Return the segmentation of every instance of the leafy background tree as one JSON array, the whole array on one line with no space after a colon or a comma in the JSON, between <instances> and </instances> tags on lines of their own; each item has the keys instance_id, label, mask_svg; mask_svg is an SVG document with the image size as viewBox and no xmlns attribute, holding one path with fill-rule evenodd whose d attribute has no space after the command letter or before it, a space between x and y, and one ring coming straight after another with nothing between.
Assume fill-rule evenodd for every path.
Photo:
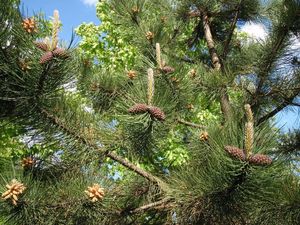
<instances>
[{"instance_id":1,"label":"leafy background tree","mask_svg":"<svg viewBox=\"0 0 300 225\"><path fill-rule=\"evenodd\" d=\"M299 2L292 0L270 1L263 4L259 1L190 1L109 0L97 3L97 15L102 22L99 26L84 23L75 30L82 39L77 47L58 41L57 34L61 25L58 12L54 12L53 21L46 21L40 16L26 18L19 12L19 1L1 2L1 26L0 77L1 124L6 134L1 136L4 144L1 149L0 216L4 224L225 224L299 224L300 204L298 169L299 136L297 132L281 136L273 124L272 117L290 105L299 105L299 68L291 48L292 40L299 37ZM238 22L261 20L269 24L270 34L264 42L250 42L237 28ZM33 140L34 145L24 145L24 139ZM18 135L19 139L10 139Z\"/></svg>"}]
</instances>

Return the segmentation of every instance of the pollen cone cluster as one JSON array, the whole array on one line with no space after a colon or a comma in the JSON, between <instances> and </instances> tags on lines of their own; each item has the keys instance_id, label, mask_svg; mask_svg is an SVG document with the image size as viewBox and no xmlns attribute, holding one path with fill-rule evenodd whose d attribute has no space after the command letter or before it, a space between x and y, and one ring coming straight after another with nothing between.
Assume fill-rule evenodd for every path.
<instances>
[{"instance_id":1,"label":"pollen cone cluster","mask_svg":"<svg viewBox=\"0 0 300 225\"><path fill-rule=\"evenodd\" d=\"M132 80L133 79L137 76L136 71L132 70L129 70L127 73L128 78Z\"/></svg>"},{"instance_id":2,"label":"pollen cone cluster","mask_svg":"<svg viewBox=\"0 0 300 225\"><path fill-rule=\"evenodd\" d=\"M33 166L34 162L34 160L30 157L26 157L28 158L23 158L21 163L23 168L29 168Z\"/></svg>"},{"instance_id":3,"label":"pollen cone cluster","mask_svg":"<svg viewBox=\"0 0 300 225\"><path fill-rule=\"evenodd\" d=\"M19 182L15 179L14 179L10 182L11 183L6 185L7 191L4 192L1 197L5 200L11 200L12 203L15 207L17 204L17 200L18 202L19 197L24 191L26 188L23 184Z\"/></svg>"},{"instance_id":4,"label":"pollen cone cluster","mask_svg":"<svg viewBox=\"0 0 300 225\"><path fill-rule=\"evenodd\" d=\"M37 28L34 18L27 18L23 20L22 25L22 26L27 33L32 33L37 32Z\"/></svg>"},{"instance_id":5,"label":"pollen cone cluster","mask_svg":"<svg viewBox=\"0 0 300 225\"><path fill-rule=\"evenodd\" d=\"M90 200L92 201L90 202L96 202L102 200L104 196L105 195L104 190L99 184L93 184L93 186L88 187L86 191L85 189L85 192Z\"/></svg>"},{"instance_id":6,"label":"pollen cone cluster","mask_svg":"<svg viewBox=\"0 0 300 225\"><path fill-rule=\"evenodd\" d=\"M148 112L150 115L158 120L162 121L165 120L165 115L163 111L159 108L154 106L149 106L145 104L139 103L131 107L128 111L129 113L136 114L140 114Z\"/></svg>"},{"instance_id":7,"label":"pollen cone cluster","mask_svg":"<svg viewBox=\"0 0 300 225\"><path fill-rule=\"evenodd\" d=\"M209 139L209 135L207 131L202 131L199 136L199 139L202 141L207 141Z\"/></svg>"}]
</instances>

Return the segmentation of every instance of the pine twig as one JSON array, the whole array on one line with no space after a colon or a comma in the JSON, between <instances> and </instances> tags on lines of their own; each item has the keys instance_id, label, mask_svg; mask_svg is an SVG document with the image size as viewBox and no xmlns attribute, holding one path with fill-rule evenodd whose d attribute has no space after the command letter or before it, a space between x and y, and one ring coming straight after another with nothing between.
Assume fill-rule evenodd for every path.
<instances>
[{"instance_id":1,"label":"pine twig","mask_svg":"<svg viewBox=\"0 0 300 225\"><path fill-rule=\"evenodd\" d=\"M130 214L141 213L148 210L155 209L166 209L172 206L169 204L168 204L170 201L170 199L166 199L168 198L160 200L156 202L155 202L145 205L142 206L129 211Z\"/></svg>"},{"instance_id":2,"label":"pine twig","mask_svg":"<svg viewBox=\"0 0 300 225\"><path fill-rule=\"evenodd\" d=\"M224 47L222 55L222 59L225 60L227 56L229 48L230 43L232 39L233 33L236 26L237 21L239 13L240 13L240 9L242 2L242 0L240 0L239 4L237 6L235 15L231 24L231 25L228 36L224 45Z\"/></svg>"},{"instance_id":3,"label":"pine twig","mask_svg":"<svg viewBox=\"0 0 300 225\"><path fill-rule=\"evenodd\" d=\"M274 116L283 109L289 105L298 94L297 92L296 94L295 94L290 97L286 99L278 106L273 110L265 115L258 119L257 125L261 124L262 123L270 118Z\"/></svg>"},{"instance_id":4,"label":"pine twig","mask_svg":"<svg viewBox=\"0 0 300 225\"><path fill-rule=\"evenodd\" d=\"M207 128L203 125L197 124L182 120L183 119L177 119L177 122L184 125L196 128L204 129Z\"/></svg>"},{"instance_id":5,"label":"pine twig","mask_svg":"<svg viewBox=\"0 0 300 225\"><path fill-rule=\"evenodd\" d=\"M204 11L202 11L202 23L204 31L204 33L207 44L213 65L214 69L217 71L221 70L222 68L221 62L216 50L211 30L209 23L209 19L207 13ZM230 101L229 103L229 98L226 87L222 87L220 91L221 95L220 98L221 110L225 118L225 119L229 119L231 110Z\"/></svg>"}]
</instances>

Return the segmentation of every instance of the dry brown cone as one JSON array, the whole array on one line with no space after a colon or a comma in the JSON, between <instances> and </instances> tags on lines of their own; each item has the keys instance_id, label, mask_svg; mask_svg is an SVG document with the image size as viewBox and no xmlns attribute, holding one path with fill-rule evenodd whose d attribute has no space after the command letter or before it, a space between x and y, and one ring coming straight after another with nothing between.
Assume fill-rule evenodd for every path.
<instances>
[{"instance_id":1,"label":"dry brown cone","mask_svg":"<svg viewBox=\"0 0 300 225\"><path fill-rule=\"evenodd\" d=\"M224 149L233 157L239 159L243 161L245 161L246 157L243 150L239 148L232 146L225 146Z\"/></svg>"},{"instance_id":2,"label":"dry brown cone","mask_svg":"<svg viewBox=\"0 0 300 225\"><path fill-rule=\"evenodd\" d=\"M90 200L91 202L95 202L103 199L104 195L105 195L104 190L99 184L93 184L93 186L89 186L85 192Z\"/></svg>"},{"instance_id":3,"label":"dry brown cone","mask_svg":"<svg viewBox=\"0 0 300 225\"><path fill-rule=\"evenodd\" d=\"M202 131L199 135L199 139L202 141L208 141L209 137L209 135L207 131Z\"/></svg>"},{"instance_id":4,"label":"dry brown cone","mask_svg":"<svg viewBox=\"0 0 300 225\"><path fill-rule=\"evenodd\" d=\"M23 184L19 182L15 179L14 179L10 182L11 183L6 185L7 191L6 191L1 195L2 199L7 200L9 200L10 199L13 205L16 206L20 195L23 193L26 188Z\"/></svg>"},{"instance_id":5,"label":"dry brown cone","mask_svg":"<svg viewBox=\"0 0 300 225\"><path fill-rule=\"evenodd\" d=\"M127 73L128 78L132 80L135 78L136 78L137 74L136 71L132 70L129 70Z\"/></svg>"},{"instance_id":6,"label":"dry brown cone","mask_svg":"<svg viewBox=\"0 0 300 225\"><path fill-rule=\"evenodd\" d=\"M129 109L128 110L129 113L136 114L144 113L148 112L149 108L149 106L145 104L141 103L137 103L139 104L136 104Z\"/></svg>"},{"instance_id":7,"label":"dry brown cone","mask_svg":"<svg viewBox=\"0 0 300 225\"><path fill-rule=\"evenodd\" d=\"M152 106L150 107L149 108L149 113L150 115L158 120L163 121L165 120L165 115L163 111L160 108Z\"/></svg>"},{"instance_id":8,"label":"dry brown cone","mask_svg":"<svg viewBox=\"0 0 300 225\"><path fill-rule=\"evenodd\" d=\"M164 66L161 70L163 72L167 74L170 74L175 72L175 69L172 67L168 66Z\"/></svg>"},{"instance_id":9,"label":"dry brown cone","mask_svg":"<svg viewBox=\"0 0 300 225\"><path fill-rule=\"evenodd\" d=\"M23 18L22 25L22 26L27 33L32 33L37 32L37 28L34 18L25 18L24 20Z\"/></svg>"},{"instance_id":10,"label":"dry brown cone","mask_svg":"<svg viewBox=\"0 0 300 225\"><path fill-rule=\"evenodd\" d=\"M34 42L35 46L40 49L46 52L47 50L48 52L48 45L46 43L42 42Z\"/></svg>"},{"instance_id":11,"label":"dry brown cone","mask_svg":"<svg viewBox=\"0 0 300 225\"><path fill-rule=\"evenodd\" d=\"M148 31L147 33L146 31L146 36L147 40L151 41L151 39L152 41L154 37L154 33L150 31Z\"/></svg>"},{"instance_id":12,"label":"dry brown cone","mask_svg":"<svg viewBox=\"0 0 300 225\"><path fill-rule=\"evenodd\" d=\"M55 50L53 50L53 56L60 58L67 58L68 56L68 54L66 50L62 48L55 48Z\"/></svg>"},{"instance_id":13,"label":"dry brown cone","mask_svg":"<svg viewBox=\"0 0 300 225\"><path fill-rule=\"evenodd\" d=\"M26 157L28 158L23 158L21 162L22 167L25 168L31 168L33 166L34 162L34 160L30 157Z\"/></svg>"},{"instance_id":14,"label":"dry brown cone","mask_svg":"<svg viewBox=\"0 0 300 225\"><path fill-rule=\"evenodd\" d=\"M53 53L54 52L49 51L47 52L46 52L41 56L40 60L40 64L44 64L52 60L54 56Z\"/></svg>"},{"instance_id":15,"label":"dry brown cone","mask_svg":"<svg viewBox=\"0 0 300 225\"><path fill-rule=\"evenodd\" d=\"M256 154L251 156L250 156L248 161L249 161L250 164L259 165L270 165L272 163L272 159L268 156L263 154Z\"/></svg>"}]
</instances>

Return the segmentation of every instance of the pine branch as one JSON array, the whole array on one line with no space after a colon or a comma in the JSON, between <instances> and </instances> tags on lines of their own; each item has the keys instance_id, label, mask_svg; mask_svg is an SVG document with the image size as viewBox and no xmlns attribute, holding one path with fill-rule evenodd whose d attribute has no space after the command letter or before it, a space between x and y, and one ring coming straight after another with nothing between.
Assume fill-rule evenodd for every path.
<instances>
[{"instance_id":1,"label":"pine branch","mask_svg":"<svg viewBox=\"0 0 300 225\"><path fill-rule=\"evenodd\" d=\"M110 151L105 151L105 155L115 161L139 175L152 182L156 183L160 186L161 186L165 183L163 181L144 170L138 167L129 161L114 153ZM98 149L103 152L103 147L100 148L100 147L93 143L89 140L80 135L78 135L78 131L73 131L66 126L59 118L45 110L46 109L40 109L41 113L46 116L46 118L50 120L53 124L57 126L67 133L72 136L83 144L95 149Z\"/></svg>"},{"instance_id":2,"label":"pine branch","mask_svg":"<svg viewBox=\"0 0 300 225\"><path fill-rule=\"evenodd\" d=\"M209 23L209 19L207 14L204 12L202 12L202 23L204 31L204 33L207 44L211 58L213 65L213 66L218 72L221 68L221 65L219 57L215 48L215 46Z\"/></svg>"},{"instance_id":3,"label":"pine branch","mask_svg":"<svg viewBox=\"0 0 300 225\"><path fill-rule=\"evenodd\" d=\"M299 93L295 93L297 94L294 94L290 97L285 99L282 103L273 110L267 114L258 119L257 125L258 123L258 125L262 123L270 118L274 116L279 112L289 105L292 104L292 103L294 99Z\"/></svg>"},{"instance_id":4,"label":"pine branch","mask_svg":"<svg viewBox=\"0 0 300 225\"><path fill-rule=\"evenodd\" d=\"M215 46L214 42L209 23L209 19L207 14L203 10L202 15L202 20L205 37L213 65L214 69L218 71L223 68L222 67L220 60L220 59L215 48ZM227 119L228 120L230 116L231 108L229 100L229 98L226 87L222 87L221 90L220 105L221 103L221 110L226 120Z\"/></svg>"},{"instance_id":5,"label":"pine branch","mask_svg":"<svg viewBox=\"0 0 300 225\"><path fill-rule=\"evenodd\" d=\"M225 60L227 56L229 48L230 43L232 39L233 33L236 26L237 21L239 13L240 13L240 9L242 2L242 0L240 0L239 4L237 5L235 15L231 24L231 25L228 36L224 45L224 49L222 55L222 59Z\"/></svg>"},{"instance_id":6,"label":"pine branch","mask_svg":"<svg viewBox=\"0 0 300 225\"><path fill-rule=\"evenodd\" d=\"M172 207L172 205L168 204L170 201L170 199L166 199L168 198L160 200L156 202L155 202L145 205L142 206L132 210L129 212L130 214L141 213L148 210L157 209L163 210Z\"/></svg>"},{"instance_id":7,"label":"pine branch","mask_svg":"<svg viewBox=\"0 0 300 225\"><path fill-rule=\"evenodd\" d=\"M193 123L185 121L181 119L177 119L177 122L184 125L196 128L204 129L207 128L203 125Z\"/></svg>"},{"instance_id":8,"label":"pine branch","mask_svg":"<svg viewBox=\"0 0 300 225\"><path fill-rule=\"evenodd\" d=\"M119 163L125 167L136 173L150 181L155 183L162 184L163 182L158 178L154 176L142 169L138 167L132 163L127 160L126 160L114 153L109 151L107 151L106 154L106 156Z\"/></svg>"}]
</instances>

